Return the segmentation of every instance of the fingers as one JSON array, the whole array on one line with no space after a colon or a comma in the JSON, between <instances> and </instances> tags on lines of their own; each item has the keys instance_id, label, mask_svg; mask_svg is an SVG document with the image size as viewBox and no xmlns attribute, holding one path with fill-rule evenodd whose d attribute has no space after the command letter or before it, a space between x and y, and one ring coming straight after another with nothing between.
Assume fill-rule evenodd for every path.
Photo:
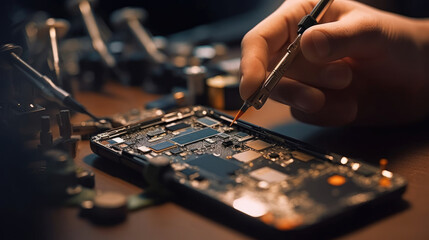
<instances>
[{"instance_id":1,"label":"fingers","mask_svg":"<svg viewBox=\"0 0 429 240\"><path fill-rule=\"evenodd\" d=\"M332 62L325 64L318 64L312 63L305 59L301 53L296 58L290 69L286 72L286 76L310 86L328 89L337 89L337 90L346 88L352 82L352 71L348 63L342 60ZM242 77L243 79L240 88L242 99L246 99L255 92L260 85L266 78L266 67L264 62L257 55L252 57L242 58L241 69L244 73Z\"/></svg>"},{"instance_id":2,"label":"fingers","mask_svg":"<svg viewBox=\"0 0 429 240\"><path fill-rule=\"evenodd\" d=\"M272 57L286 45L292 37L296 37L297 25L301 17L310 12L317 1L302 1L288 0L281 7L245 35L242 41L242 54L241 69L242 79L240 87L240 93L243 99L246 99L252 95L264 80Z\"/></svg>"},{"instance_id":3,"label":"fingers","mask_svg":"<svg viewBox=\"0 0 429 240\"><path fill-rule=\"evenodd\" d=\"M242 46L242 57L240 65L240 70L242 76L240 86L240 94L243 99L248 99L256 90L264 80L267 69L268 56L267 51L267 47L266 42L262 38L257 35L243 39ZM250 46L250 41L254 42Z\"/></svg>"},{"instance_id":4,"label":"fingers","mask_svg":"<svg viewBox=\"0 0 429 240\"><path fill-rule=\"evenodd\" d=\"M271 94L271 98L277 101L291 106L292 115L298 120L307 123L325 126L338 126L351 123L356 119L358 111L357 102L357 84L352 84L348 87L342 90L321 90L291 79L283 78Z\"/></svg>"},{"instance_id":5,"label":"fingers","mask_svg":"<svg viewBox=\"0 0 429 240\"><path fill-rule=\"evenodd\" d=\"M343 60L339 60L327 63L319 64L310 62L300 53L296 58L292 65L290 69L287 69L286 76L311 86L328 89L337 89L337 90L346 88L351 83L352 79L352 71L350 66L347 62Z\"/></svg>"},{"instance_id":6,"label":"fingers","mask_svg":"<svg viewBox=\"0 0 429 240\"><path fill-rule=\"evenodd\" d=\"M271 71L273 66L284 54L286 48L290 42L296 35L297 25L301 18L310 12L317 2L312 0L310 1L288 0L279 9L259 24L244 37L242 43L242 56L241 67L242 79L240 87L240 93L243 99L249 98L266 78L266 72ZM314 54L315 49L320 49L315 47L310 34L305 43L305 47L310 56L309 60L305 54L305 58L297 59L285 75L312 86L331 89L341 89L347 87L350 83L352 74L349 66L345 62L335 61L341 58L322 61L318 56ZM323 21L336 21L343 18L353 8L348 6L349 2L345 3L340 1L333 4L325 15ZM329 52L331 48L329 44L324 49ZM319 64L309 65L309 61Z\"/></svg>"},{"instance_id":7,"label":"fingers","mask_svg":"<svg viewBox=\"0 0 429 240\"><path fill-rule=\"evenodd\" d=\"M332 22L316 25L308 29L303 35L301 41L301 50L306 59L315 63L324 63L333 61L347 57L358 59L363 59L377 56L383 49L383 44L381 44L383 34L378 22L372 15L364 15L351 12L339 21Z\"/></svg>"},{"instance_id":8,"label":"fingers","mask_svg":"<svg viewBox=\"0 0 429 240\"><path fill-rule=\"evenodd\" d=\"M277 85L273 90L270 96L273 99L277 101L288 105L301 111L311 113L319 111L325 104L325 97L324 93L320 90L316 88L312 87L291 79L283 78Z\"/></svg>"},{"instance_id":9,"label":"fingers","mask_svg":"<svg viewBox=\"0 0 429 240\"><path fill-rule=\"evenodd\" d=\"M358 112L358 108L356 96L348 91L337 91L325 91L325 103L319 111L310 113L297 108L291 108L291 111L294 118L298 120L309 124L313 124L321 126L340 126L352 123L356 120Z\"/></svg>"}]
</instances>

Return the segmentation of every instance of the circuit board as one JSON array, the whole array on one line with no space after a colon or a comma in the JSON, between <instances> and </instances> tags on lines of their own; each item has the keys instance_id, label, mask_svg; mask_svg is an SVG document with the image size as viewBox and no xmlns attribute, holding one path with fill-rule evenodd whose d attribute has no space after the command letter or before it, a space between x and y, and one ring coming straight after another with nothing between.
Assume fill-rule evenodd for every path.
<instances>
[{"instance_id":1,"label":"circuit board","mask_svg":"<svg viewBox=\"0 0 429 240\"><path fill-rule=\"evenodd\" d=\"M148 121L108 131L92 137L91 146L94 152L104 157L127 165L139 170L145 166L145 160L162 156L167 156L174 171L173 178L179 184L231 208L232 211L238 211L276 230L285 231L304 229L352 209L386 196L400 197L406 187L406 182L403 178L383 169L336 154L323 151L293 139L241 121L230 127L231 117L203 107L195 106L179 110ZM132 161L126 156L138 156L142 163Z\"/></svg>"}]
</instances>

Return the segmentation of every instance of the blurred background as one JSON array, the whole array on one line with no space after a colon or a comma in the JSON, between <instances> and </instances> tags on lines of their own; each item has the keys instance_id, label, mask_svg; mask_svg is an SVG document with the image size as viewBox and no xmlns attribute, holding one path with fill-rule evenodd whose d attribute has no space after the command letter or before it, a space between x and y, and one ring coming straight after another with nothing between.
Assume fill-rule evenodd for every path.
<instances>
[{"instance_id":1,"label":"blurred background","mask_svg":"<svg viewBox=\"0 0 429 240\"><path fill-rule=\"evenodd\" d=\"M238 93L239 76L240 42L245 33L276 9L284 1L278 0L228 0L204 1L192 0L158 1L124 0L120 1L92 0L13 0L3 1L0 11L0 130L1 134L0 154L3 165L0 174L0 184L3 194L0 204L3 236L17 239L44 238L39 226L43 208L53 203L45 199L54 199L54 204L60 204L71 196L57 193L76 185L76 178L54 190L41 187L40 172L43 177L51 171L61 179L56 169L49 169L50 161L60 161L64 155L48 152L53 149L58 149L72 159L76 156L77 142L96 132L142 120L177 107L192 105L206 105L220 110L235 111L243 103ZM412 0L362 0L367 4L411 17L427 17L429 1ZM111 92L129 96L129 105L138 108L126 113L120 113L114 104L116 95ZM278 131L286 131L298 138L308 133L296 125L287 125L286 129L279 127ZM96 104L97 97L81 93L96 93L112 99ZM283 119L269 119L270 115L261 114L259 118L280 124ZM89 115L70 120L77 112ZM19 231L24 225L28 231ZM74 98L84 101L79 104ZM95 110L95 115L88 110Z\"/></svg>"}]
</instances>

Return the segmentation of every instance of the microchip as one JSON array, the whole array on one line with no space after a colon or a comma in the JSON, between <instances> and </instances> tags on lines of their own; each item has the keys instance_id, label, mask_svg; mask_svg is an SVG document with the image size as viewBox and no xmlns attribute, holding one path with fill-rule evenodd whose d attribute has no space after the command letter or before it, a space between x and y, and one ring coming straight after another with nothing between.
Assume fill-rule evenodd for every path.
<instances>
[{"instance_id":1,"label":"microchip","mask_svg":"<svg viewBox=\"0 0 429 240\"><path fill-rule=\"evenodd\" d=\"M225 141L221 144L225 147L228 147L233 145L233 142L229 140Z\"/></svg>"},{"instance_id":2,"label":"microchip","mask_svg":"<svg viewBox=\"0 0 429 240\"><path fill-rule=\"evenodd\" d=\"M152 146L150 148L154 150L154 152L158 153L169 149L174 147L176 145L170 142L166 141L164 142L162 142Z\"/></svg>"},{"instance_id":3,"label":"microchip","mask_svg":"<svg viewBox=\"0 0 429 240\"><path fill-rule=\"evenodd\" d=\"M299 151L292 151L291 153L293 158L306 162L308 162L310 160L314 159L314 157L310 155L303 153Z\"/></svg>"},{"instance_id":4,"label":"microchip","mask_svg":"<svg viewBox=\"0 0 429 240\"><path fill-rule=\"evenodd\" d=\"M119 137L115 137L117 138L114 138L106 141L109 142L111 144L115 144L124 142L125 141L121 138Z\"/></svg>"},{"instance_id":5,"label":"microchip","mask_svg":"<svg viewBox=\"0 0 429 240\"><path fill-rule=\"evenodd\" d=\"M189 127L190 127L190 125L185 123L180 123L176 124L170 124L165 127L167 130L171 131L175 131Z\"/></svg>"},{"instance_id":6,"label":"microchip","mask_svg":"<svg viewBox=\"0 0 429 240\"><path fill-rule=\"evenodd\" d=\"M260 140L253 140L255 141L250 141L245 144L247 146L255 150L259 151L267 148L271 146L272 145L264 141Z\"/></svg>"},{"instance_id":7,"label":"microchip","mask_svg":"<svg viewBox=\"0 0 429 240\"><path fill-rule=\"evenodd\" d=\"M197 141L202 140L209 137L213 136L219 133L219 132L211 128L205 128L194 132L179 136L171 139L171 141L175 142L180 145L183 146Z\"/></svg>"},{"instance_id":8,"label":"microchip","mask_svg":"<svg viewBox=\"0 0 429 240\"><path fill-rule=\"evenodd\" d=\"M150 131L147 133L147 136L152 137L165 133L165 130L161 128L157 128L157 129Z\"/></svg>"},{"instance_id":9,"label":"microchip","mask_svg":"<svg viewBox=\"0 0 429 240\"><path fill-rule=\"evenodd\" d=\"M128 147L128 145L124 143L120 144L119 143L118 147L123 148L121 149Z\"/></svg>"},{"instance_id":10,"label":"microchip","mask_svg":"<svg viewBox=\"0 0 429 240\"><path fill-rule=\"evenodd\" d=\"M239 132L234 135L237 136L239 138L245 137L250 135L246 134L248 133L241 132Z\"/></svg>"},{"instance_id":11,"label":"microchip","mask_svg":"<svg viewBox=\"0 0 429 240\"><path fill-rule=\"evenodd\" d=\"M179 171L189 179L195 178L195 177L199 176L198 171L194 169L185 169L181 171Z\"/></svg>"},{"instance_id":12,"label":"microchip","mask_svg":"<svg viewBox=\"0 0 429 240\"><path fill-rule=\"evenodd\" d=\"M280 172L269 167L263 167L249 173L249 175L259 180L264 181L271 183L274 183L283 181L287 179L289 177L285 174Z\"/></svg>"},{"instance_id":13,"label":"microchip","mask_svg":"<svg viewBox=\"0 0 429 240\"><path fill-rule=\"evenodd\" d=\"M175 155L176 155L183 152L183 150L179 148L174 148L170 150L171 153Z\"/></svg>"},{"instance_id":14,"label":"microchip","mask_svg":"<svg viewBox=\"0 0 429 240\"><path fill-rule=\"evenodd\" d=\"M205 139L205 141L211 144L215 143L215 140L211 139L212 138L209 138Z\"/></svg>"},{"instance_id":15,"label":"microchip","mask_svg":"<svg viewBox=\"0 0 429 240\"><path fill-rule=\"evenodd\" d=\"M241 142L248 140L253 138L254 137L246 133L242 132L239 132L234 135L236 136L238 141Z\"/></svg>"},{"instance_id":16,"label":"microchip","mask_svg":"<svg viewBox=\"0 0 429 240\"><path fill-rule=\"evenodd\" d=\"M218 135L218 136L224 139L229 137L229 135L225 133L221 133L219 134Z\"/></svg>"},{"instance_id":17,"label":"microchip","mask_svg":"<svg viewBox=\"0 0 429 240\"><path fill-rule=\"evenodd\" d=\"M189 165L196 166L203 170L211 173L219 177L224 178L228 177L231 175L240 168L240 167L233 163L221 158L217 157L213 155L206 154L188 162Z\"/></svg>"},{"instance_id":18,"label":"microchip","mask_svg":"<svg viewBox=\"0 0 429 240\"><path fill-rule=\"evenodd\" d=\"M217 125L221 123L220 122L213 119L209 117L205 117L197 119L197 122L203 125L208 127L212 127Z\"/></svg>"},{"instance_id":19,"label":"microchip","mask_svg":"<svg viewBox=\"0 0 429 240\"><path fill-rule=\"evenodd\" d=\"M262 155L259 153L251 150L243 152L239 153L238 153L232 156L234 158L238 160L239 161L244 162L246 163L254 160L260 157Z\"/></svg>"},{"instance_id":20,"label":"microchip","mask_svg":"<svg viewBox=\"0 0 429 240\"><path fill-rule=\"evenodd\" d=\"M152 150L146 146L141 146L137 148L139 150L143 152L144 153L148 153Z\"/></svg>"}]
</instances>

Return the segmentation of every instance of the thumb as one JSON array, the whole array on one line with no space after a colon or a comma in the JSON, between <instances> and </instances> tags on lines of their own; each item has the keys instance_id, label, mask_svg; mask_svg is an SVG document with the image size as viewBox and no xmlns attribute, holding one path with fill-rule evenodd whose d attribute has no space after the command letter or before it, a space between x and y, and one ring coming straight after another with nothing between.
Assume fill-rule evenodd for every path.
<instances>
[{"instance_id":1,"label":"thumb","mask_svg":"<svg viewBox=\"0 0 429 240\"><path fill-rule=\"evenodd\" d=\"M383 44L381 42L383 38L381 28L377 23L377 21L367 18L351 16L348 18L343 18L337 21L313 26L304 33L301 40L301 47L304 57L308 60L315 63L325 63L341 59L345 57L360 58L368 58L377 55L382 48Z\"/></svg>"}]
</instances>

